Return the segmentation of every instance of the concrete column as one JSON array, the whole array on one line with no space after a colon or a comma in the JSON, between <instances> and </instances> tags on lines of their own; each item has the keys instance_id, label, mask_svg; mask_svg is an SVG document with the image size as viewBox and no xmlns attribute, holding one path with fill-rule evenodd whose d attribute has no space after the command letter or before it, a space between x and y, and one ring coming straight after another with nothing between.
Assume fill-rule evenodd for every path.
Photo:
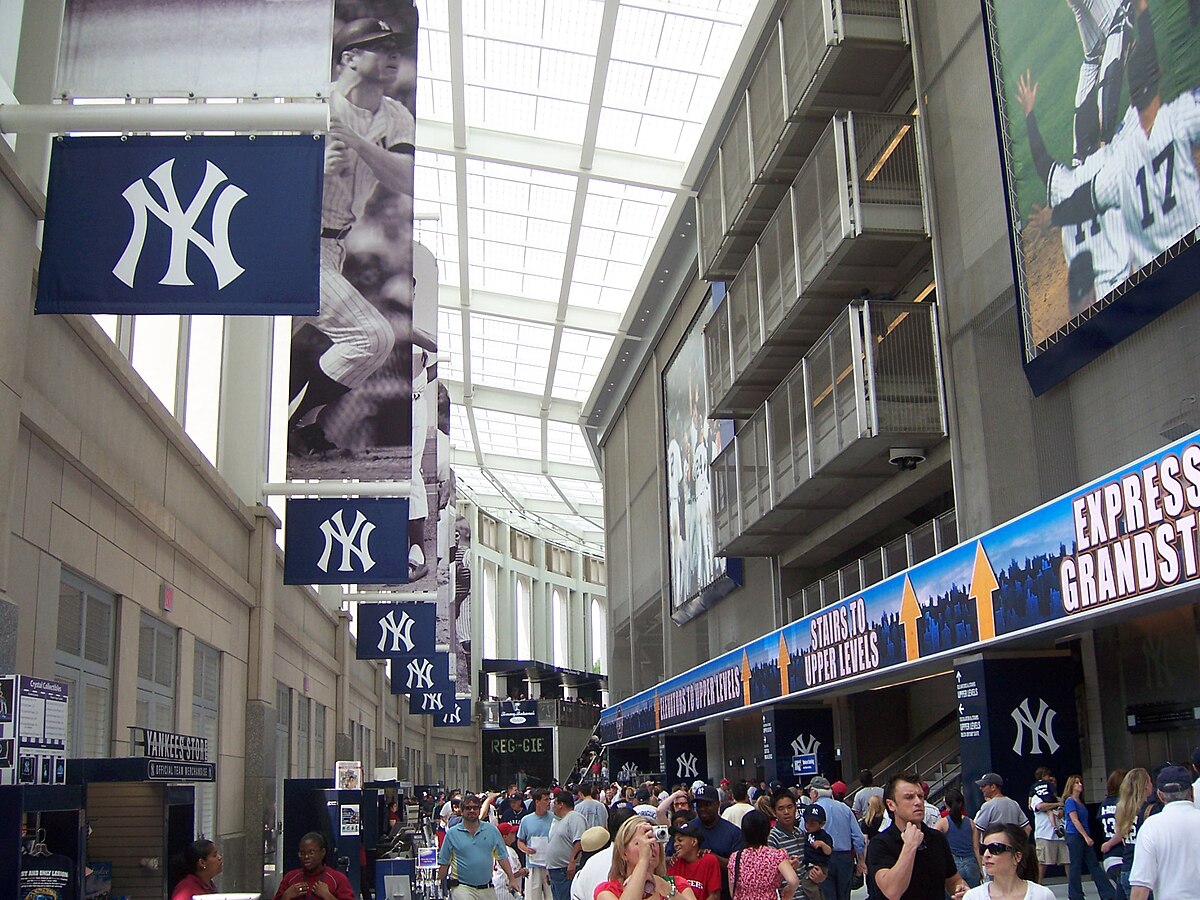
<instances>
[{"instance_id":1,"label":"concrete column","mask_svg":"<svg viewBox=\"0 0 1200 900\"><path fill-rule=\"evenodd\" d=\"M248 576L255 592L255 605L250 612L245 731L245 759L243 805L243 819L246 837L240 855L246 878L244 885L258 883L264 865L264 845L261 835L263 823L279 821L279 810L274 809L277 778L283 776L276 771L275 646L275 605L276 551L275 537L280 521L272 510L261 505L254 508L256 527L251 536L251 550Z\"/></svg>"},{"instance_id":2,"label":"concrete column","mask_svg":"<svg viewBox=\"0 0 1200 900\"><path fill-rule=\"evenodd\" d=\"M266 479L268 438L270 430L270 388L271 382L273 319L266 317L234 316L225 318L216 467L246 505L259 504L261 487Z\"/></svg>"},{"instance_id":3,"label":"concrete column","mask_svg":"<svg viewBox=\"0 0 1200 900\"><path fill-rule=\"evenodd\" d=\"M350 732L349 721L349 661L353 654L350 645L349 621L351 617L349 611L339 611L335 644L335 657L338 667L335 714L335 744L336 759L353 759L353 736Z\"/></svg>"}]
</instances>

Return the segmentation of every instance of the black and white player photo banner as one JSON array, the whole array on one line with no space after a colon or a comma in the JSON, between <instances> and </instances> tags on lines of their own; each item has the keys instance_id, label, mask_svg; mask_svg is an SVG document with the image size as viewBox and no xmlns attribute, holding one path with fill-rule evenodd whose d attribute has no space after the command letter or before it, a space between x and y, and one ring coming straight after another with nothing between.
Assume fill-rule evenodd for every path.
<instances>
[{"instance_id":1,"label":"black and white player photo banner","mask_svg":"<svg viewBox=\"0 0 1200 900\"><path fill-rule=\"evenodd\" d=\"M331 31L330 0L240 0L234 4L226 0L66 0L59 57L56 95L66 98L235 98L268 97L317 98L327 87L327 63ZM26 3L26 17L43 13L43 4Z\"/></svg>"},{"instance_id":2,"label":"black and white player photo banner","mask_svg":"<svg viewBox=\"0 0 1200 900\"><path fill-rule=\"evenodd\" d=\"M320 255L321 297L319 316L293 318L290 361L287 477L293 479L410 480L414 473L413 457L414 398L423 388L429 369L414 377L413 360L437 351L431 333L418 335L414 322L413 212L416 65L418 14L411 0L339 0L334 5L333 42L327 63L330 128L326 148ZM434 567L422 541L418 539L409 582L419 585ZM412 498L416 512L422 503L419 489Z\"/></svg>"}]
</instances>

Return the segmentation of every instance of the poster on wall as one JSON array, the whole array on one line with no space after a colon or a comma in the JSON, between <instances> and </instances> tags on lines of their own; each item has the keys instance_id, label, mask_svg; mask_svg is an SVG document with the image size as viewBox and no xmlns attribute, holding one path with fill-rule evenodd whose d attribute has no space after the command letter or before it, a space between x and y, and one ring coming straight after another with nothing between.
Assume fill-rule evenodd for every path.
<instances>
[{"instance_id":1,"label":"poster on wall","mask_svg":"<svg viewBox=\"0 0 1200 900\"><path fill-rule=\"evenodd\" d=\"M65 784L66 742L68 719L69 687L67 683L19 675L0 676L0 784Z\"/></svg>"},{"instance_id":2,"label":"poster on wall","mask_svg":"<svg viewBox=\"0 0 1200 900\"><path fill-rule=\"evenodd\" d=\"M317 98L328 87L325 75L331 33L330 0L240 0L236 3L220 0L67 0L64 12L56 95L67 97L276 97Z\"/></svg>"},{"instance_id":3,"label":"poster on wall","mask_svg":"<svg viewBox=\"0 0 1200 900\"><path fill-rule=\"evenodd\" d=\"M714 556L713 494L711 488L710 465L723 446L722 428L709 417L702 331L712 308L707 301L690 325L681 344L663 371L662 381L666 458L667 541L672 618L678 623L686 622L740 585L741 561Z\"/></svg>"},{"instance_id":4,"label":"poster on wall","mask_svg":"<svg viewBox=\"0 0 1200 900\"><path fill-rule=\"evenodd\" d=\"M1035 393L1041 393L1191 294L1200 271L1200 250L1193 250L1200 221L1200 179L1196 178L1200 135L1200 17L1195 0L1068 0L1032 5L1026 0L984 0L1007 195L1014 265L1023 332L1026 371Z\"/></svg>"},{"instance_id":5,"label":"poster on wall","mask_svg":"<svg viewBox=\"0 0 1200 900\"><path fill-rule=\"evenodd\" d=\"M291 480L355 478L366 481L407 481L412 475L414 398L424 387L424 374L414 377L413 362L427 346L415 329L412 207L414 167L417 11L407 0L340 0L334 4L334 33L329 104L331 125L326 148L320 255L321 303L319 316L293 318L290 363L287 476ZM428 578L430 567L424 558L415 560L410 582ZM419 512L419 490L411 498L412 514Z\"/></svg>"}]
</instances>

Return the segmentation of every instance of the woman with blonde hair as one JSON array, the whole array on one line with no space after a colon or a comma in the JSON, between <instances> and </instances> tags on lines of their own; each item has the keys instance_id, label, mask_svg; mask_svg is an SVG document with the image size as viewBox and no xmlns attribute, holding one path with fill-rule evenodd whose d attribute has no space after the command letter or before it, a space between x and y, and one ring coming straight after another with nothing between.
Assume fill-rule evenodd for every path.
<instances>
[{"instance_id":1,"label":"woman with blonde hair","mask_svg":"<svg viewBox=\"0 0 1200 900\"><path fill-rule=\"evenodd\" d=\"M1122 841L1121 885L1127 898L1132 893L1129 878L1134 858L1137 826L1140 822L1140 812L1147 800L1154 795L1154 788L1150 773L1144 768L1138 767L1130 770L1125 776L1119 788L1116 816L1117 835Z\"/></svg>"},{"instance_id":2,"label":"woman with blonde hair","mask_svg":"<svg viewBox=\"0 0 1200 900\"><path fill-rule=\"evenodd\" d=\"M642 816L634 816L621 825L613 839L612 862L608 880L597 886L594 893L594 900L667 900L672 897L681 900L698 900L685 878L667 876L664 849L656 838L652 824Z\"/></svg>"},{"instance_id":3,"label":"woman with blonde hair","mask_svg":"<svg viewBox=\"0 0 1200 900\"><path fill-rule=\"evenodd\" d=\"M865 810L861 824L864 835L868 840L876 835L884 826L888 819L883 797L876 795L871 795L867 800Z\"/></svg>"},{"instance_id":4,"label":"woman with blonde hair","mask_svg":"<svg viewBox=\"0 0 1200 900\"><path fill-rule=\"evenodd\" d=\"M755 808L759 811L766 815L773 825L775 817L774 810L770 799L770 795L765 792L760 792L757 797L755 803Z\"/></svg>"}]
</instances>

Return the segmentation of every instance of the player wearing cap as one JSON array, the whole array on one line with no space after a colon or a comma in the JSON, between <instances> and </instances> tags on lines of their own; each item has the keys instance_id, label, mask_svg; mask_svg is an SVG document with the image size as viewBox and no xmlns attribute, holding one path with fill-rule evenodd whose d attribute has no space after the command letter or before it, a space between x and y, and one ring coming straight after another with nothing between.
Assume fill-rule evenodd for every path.
<instances>
[{"instance_id":1,"label":"player wearing cap","mask_svg":"<svg viewBox=\"0 0 1200 900\"><path fill-rule=\"evenodd\" d=\"M410 194L415 152L415 121L409 109L385 93L400 76L401 58L414 36L397 32L386 21L360 18L343 26L334 40L336 79L329 96L330 119L322 207L320 312L318 316L293 319L293 336L308 326L320 332L320 340L293 341L289 414L290 450L303 453L324 453L334 448L317 420L324 407L364 382L387 358L396 340L391 323L342 273L346 255L344 241L378 185L404 197Z\"/></svg>"},{"instance_id":2,"label":"player wearing cap","mask_svg":"<svg viewBox=\"0 0 1200 900\"><path fill-rule=\"evenodd\" d=\"M1023 828L1028 837L1032 829L1027 817L1018 803L1004 794L1004 779L996 773L987 773L975 782L985 800L974 818L973 847L981 872L983 867L982 853L980 842L982 835L991 827L998 824L1011 824Z\"/></svg>"},{"instance_id":3,"label":"player wearing cap","mask_svg":"<svg viewBox=\"0 0 1200 900\"><path fill-rule=\"evenodd\" d=\"M1200 900L1200 854L1196 851L1200 836L1200 810L1194 806L1191 773L1181 766L1167 766L1158 774L1155 785L1158 797L1164 805L1159 813L1145 820L1137 832L1137 850L1129 880L1132 887L1131 900L1147 900L1152 890L1156 897L1172 900Z\"/></svg>"}]
</instances>

